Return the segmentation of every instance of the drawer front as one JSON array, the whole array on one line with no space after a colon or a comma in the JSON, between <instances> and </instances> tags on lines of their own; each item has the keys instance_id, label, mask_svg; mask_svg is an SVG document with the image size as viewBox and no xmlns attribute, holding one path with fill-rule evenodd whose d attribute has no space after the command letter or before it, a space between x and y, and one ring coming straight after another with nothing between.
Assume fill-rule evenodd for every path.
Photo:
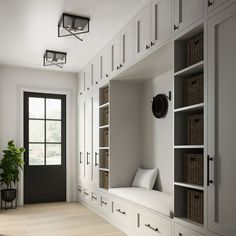
<instances>
[{"instance_id":1,"label":"drawer front","mask_svg":"<svg viewBox=\"0 0 236 236\"><path fill-rule=\"evenodd\" d=\"M191 229L183 226L179 224L175 223L174 236L203 236L203 234L201 234L201 233Z\"/></svg>"},{"instance_id":2,"label":"drawer front","mask_svg":"<svg viewBox=\"0 0 236 236\"><path fill-rule=\"evenodd\" d=\"M112 203L112 216L113 216L115 220L117 220L123 224L125 225L129 225L130 224L131 216L131 207L127 204L118 200L113 200Z\"/></svg>"},{"instance_id":3,"label":"drawer front","mask_svg":"<svg viewBox=\"0 0 236 236\"><path fill-rule=\"evenodd\" d=\"M143 236L143 235L148 236L159 236L157 235L164 236L171 236L172 228L172 221L165 218L155 214L151 213L147 211L141 210L143 211L137 211L136 214L137 220L136 227L136 231L138 235Z\"/></svg>"},{"instance_id":4,"label":"drawer front","mask_svg":"<svg viewBox=\"0 0 236 236\"><path fill-rule=\"evenodd\" d=\"M96 206L100 205L99 204L99 197L97 193L96 192L92 192L91 195L91 202Z\"/></svg>"}]
</instances>

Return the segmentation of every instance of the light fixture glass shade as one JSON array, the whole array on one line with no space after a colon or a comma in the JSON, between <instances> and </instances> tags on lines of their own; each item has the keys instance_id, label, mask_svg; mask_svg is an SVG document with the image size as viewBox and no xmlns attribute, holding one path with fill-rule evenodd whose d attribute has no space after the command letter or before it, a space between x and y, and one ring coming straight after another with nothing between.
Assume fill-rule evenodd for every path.
<instances>
[{"instance_id":1,"label":"light fixture glass shade","mask_svg":"<svg viewBox=\"0 0 236 236\"><path fill-rule=\"evenodd\" d=\"M90 19L86 17L84 17L63 13L60 20L58 24L58 37L73 36L74 36L80 40L83 41L83 39L79 36L82 34L88 33L89 31L89 23Z\"/></svg>"},{"instance_id":2,"label":"light fixture glass shade","mask_svg":"<svg viewBox=\"0 0 236 236\"><path fill-rule=\"evenodd\" d=\"M44 54L44 66L54 65L59 67L62 68L65 63L66 65L66 59L67 53L63 52L48 50L46 50Z\"/></svg>"}]
</instances>

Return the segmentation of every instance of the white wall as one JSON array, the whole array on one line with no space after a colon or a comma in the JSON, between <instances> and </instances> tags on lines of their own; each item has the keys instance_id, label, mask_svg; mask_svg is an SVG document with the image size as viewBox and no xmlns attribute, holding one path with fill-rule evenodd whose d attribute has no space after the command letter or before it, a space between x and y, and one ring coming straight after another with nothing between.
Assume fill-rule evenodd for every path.
<instances>
[{"instance_id":1,"label":"white wall","mask_svg":"<svg viewBox=\"0 0 236 236\"><path fill-rule=\"evenodd\" d=\"M152 113L152 106L151 102L153 99L153 97L160 93L168 95L169 91L172 91L172 98L173 96L173 77L171 71L155 78L155 79L145 82L143 89L143 102L142 106L143 116L143 147L142 166L145 168L152 168L156 167L159 168L159 174L156 189L173 193L173 98L169 103L169 107L167 115L165 118L159 119L155 118Z\"/></svg>"},{"instance_id":2,"label":"white wall","mask_svg":"<svg viewBox=\"0 0 236 236\"><path fill-rule=\"evenodd\" d=\"M23 106L23 90L54 93L65 94L67 95L67 201L76 201L76 98L77 78L75 74L69 73L57 72L23 68L7 66L0 66L0 141L0 148L1 154L7 143L11 139L15 140L17 145L22 145L23 141L23 112L22 114ZM19 203L23 204L23 179L21 175L19 198Z\"/></svg>"}]
</instances>

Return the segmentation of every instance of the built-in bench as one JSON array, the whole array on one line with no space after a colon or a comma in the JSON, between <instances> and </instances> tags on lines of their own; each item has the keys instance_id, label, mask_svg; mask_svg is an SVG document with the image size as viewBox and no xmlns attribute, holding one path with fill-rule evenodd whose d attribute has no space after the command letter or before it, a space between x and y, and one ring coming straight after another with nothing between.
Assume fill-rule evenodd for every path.
<instances>
[{"instance_id":1,"label":"built-in bench","mask_svg":"<svg viewBox=\"0 0 236 236\"><path fill-rule=\"evenodd\" d=\"M145 208L156 212L167 217L173 218L173 195L167 193L154 190L150 190L143 188L130 187L126 187L124 188L113 188L109 189L109 193L112 195L134 203L141 206Z\"/></svg>"}]
</instances>

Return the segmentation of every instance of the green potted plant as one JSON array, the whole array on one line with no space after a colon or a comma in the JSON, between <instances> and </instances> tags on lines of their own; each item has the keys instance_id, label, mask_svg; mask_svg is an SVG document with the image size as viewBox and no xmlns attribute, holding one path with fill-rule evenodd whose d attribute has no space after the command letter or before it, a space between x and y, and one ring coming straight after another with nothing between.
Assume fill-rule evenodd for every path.
<instances>
[{"instance_id":1,"label":"green potted plant","mask_svg":"<svg viewBox=\"0 0 236 236\"><path fill-rule=\"evenodd\" d=\"M24 163L22 155L23 154L25 150L23 147L19 148L16 147L13 140L12 140L8 142L7 150L3 150L4 155L0 163L0 171L1 169L0 179L1 185L5 184L6 188L6 189L1 190L1 199L6 202L13 202L16 198L17 193L17 189L16 188L12 188L13 183L14 183L14 187L19 180L19 173L20 169L23 169Z\"/></svg>"}]
</instances>

